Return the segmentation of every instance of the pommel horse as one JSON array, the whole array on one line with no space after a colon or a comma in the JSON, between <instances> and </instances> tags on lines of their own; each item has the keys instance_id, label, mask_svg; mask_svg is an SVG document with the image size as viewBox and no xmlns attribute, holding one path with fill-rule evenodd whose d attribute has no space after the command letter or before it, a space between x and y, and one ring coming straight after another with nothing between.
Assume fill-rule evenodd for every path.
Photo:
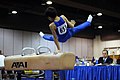
<instances>
[{"instance_id":1,"label":"pommel horse","mask_svg":"<svg viewBox=\"0 0 120 80\"><path fill-rule=\"evenodd\" d=\"M69 52L70 53L59 53L55 54L50 52L51 53L45 53L41 54L37 52L39 51L36 52L36 50L32 48L27 48L25 49L25 48L22 50L30 49L31 49L35 52L34 53L25 55L25 54L10 56L6 57L4 61L5 65L5 70L65 70L72 69L74 68L75 60L75 56L74 54Z\"/></svg>"}]
</instances>

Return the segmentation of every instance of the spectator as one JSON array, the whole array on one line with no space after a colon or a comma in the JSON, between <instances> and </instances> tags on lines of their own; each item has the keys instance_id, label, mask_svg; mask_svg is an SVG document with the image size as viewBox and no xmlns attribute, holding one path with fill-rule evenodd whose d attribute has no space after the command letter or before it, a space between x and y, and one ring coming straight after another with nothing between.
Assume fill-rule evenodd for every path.
<instances>
[{"instance_id":1,"label":"spectator","mask_svg":"<svg viewBox=\"0 0 120 80\"><path fill-rule=\"evenodd\" d=\"M1 49L0 52L0 67L4 67L4 60L5 56L3 55Z\"/></svg>"},{"instance_id":2,"label":"spectator","mask_svg":"<svg viewBox=\"0 0 120 80\"><path fill-rule=\"evenodd\" d=\"M103 50L102 53L103 56L99 58L98 63L101 64L99 63L104 64L109 64L113 63L113 59L108 56L108 51L107 50Z\"/></svg>"},{"instance_id":3,"label":"spectator","mask_svg":"<svg viewBox=\"0 0 120 80\"><path fill-rule=\"evenodd\" d=\"M0 72L0 76L1 78L0 79L2 80L4 71L4 60L5 56L3 55L1 49L0 52L0 70L1 68ZM2 74L2 75L1 76L1 74Z\"/></svg>"}]
</instances>

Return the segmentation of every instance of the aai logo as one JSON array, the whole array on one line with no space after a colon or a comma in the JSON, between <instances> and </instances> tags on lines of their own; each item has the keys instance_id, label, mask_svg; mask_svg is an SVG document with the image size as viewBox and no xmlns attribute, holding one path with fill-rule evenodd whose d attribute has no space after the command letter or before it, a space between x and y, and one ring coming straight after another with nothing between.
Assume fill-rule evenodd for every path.
<instances>
[{"instance_id":1,"label":"aai logo","mask_svg":"<svg viewBox=\"0 0 120 80\"><path fill-rule=\"evenodd\" d=\"M27 62L13 62L12 66L10 67L13 68L27 68Z\"/></svg>"}]
</instances>

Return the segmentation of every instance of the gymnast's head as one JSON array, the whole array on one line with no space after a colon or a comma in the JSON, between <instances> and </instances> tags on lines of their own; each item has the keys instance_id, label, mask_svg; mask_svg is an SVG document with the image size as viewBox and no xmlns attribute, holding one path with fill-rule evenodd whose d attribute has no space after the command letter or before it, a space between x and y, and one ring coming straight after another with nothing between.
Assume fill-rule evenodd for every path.
<instances>
[{"instance_id":1,"label":"gymnast's head","mask_svg":"<svg viewBox=\"0 0 120 80\"><path fill-rule=\"evenodd\" d=\"M48 7L45 12L45 14L48 18L50 21L54 21L55 17L57 16L57 12L55 8L53 7Z\"/></svg>"}]
</instances>

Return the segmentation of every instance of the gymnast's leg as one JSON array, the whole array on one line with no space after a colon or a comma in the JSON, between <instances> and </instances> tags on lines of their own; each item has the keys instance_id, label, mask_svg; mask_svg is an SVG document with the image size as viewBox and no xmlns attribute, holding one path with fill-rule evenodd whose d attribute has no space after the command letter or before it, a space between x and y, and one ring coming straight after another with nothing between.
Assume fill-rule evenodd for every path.
<instances>
[{"instance_id":1,"label":"gymnast's leg","mask_svg":"<svg viewBox=\"0 0 120 80\"><path fill-rule=\"evenodd\" d=\"M72 36L76 33L80 32L82 30L91 25L92 19L93 17L90 15L89 14L87 21L73 28L70 28L70 29Z\"/></svg>"},{"instance_id":2,"label":"gymnast's leg","mask_svg":"<svg viewBox=\"0 0 120 80\"><path fill-rule=\"evenodd\" d=\"M53 41L54 41L54 39L52 35L48 35L41 32L40 31L39 35L46 40Z\"/></svg>"}]
</instances>

